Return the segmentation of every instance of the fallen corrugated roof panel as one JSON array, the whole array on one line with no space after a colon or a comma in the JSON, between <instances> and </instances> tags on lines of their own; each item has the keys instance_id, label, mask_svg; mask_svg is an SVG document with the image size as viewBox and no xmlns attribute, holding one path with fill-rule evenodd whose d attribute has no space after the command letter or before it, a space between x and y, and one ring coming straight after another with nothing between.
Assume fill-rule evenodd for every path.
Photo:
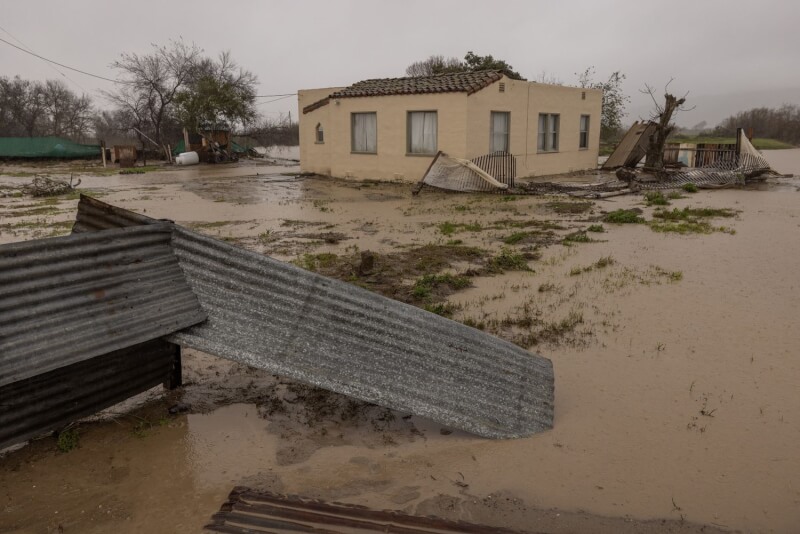
<instances>
[{"instance_id":1,"label":"fallen corrugated roof panel","mask_svg":"<svg viewBox=\"0 0 800 534\"><path fill-rule=\"evenodd\" d=\"M520 534L519 531L427 516L414 516L399 511L375 510L361 506L341 503L332 503L294 496L286 496L270 492L253 490L243 487L235 487L228 500L212 518L212 522L204 527L207 531L233 534L282 533L313 532L330 534L375 533L437 534L454 533L475 534L491 532L498 534Z\"/></svg>"},{"instance_id":2,"label":"fallen corrugated roof panel","mask_svg":"<svg viewBox=\"0 0 800 534\"><path fill-rule=\"evenodd\" d=\"M638 163L645 155L650 135L656 130L656 124L652 122L640 122L636 121L626 133L613 152L603 164L602 169L612 169L620 167L635 167Z\"/></svg>"},{"instance_id":3,"label":"fallen corrugated roof panel","mask_svg":"<svg viewBox=\"0 0 800 534\"><path fill-rule=\"evenodd\" d=\"M20 242L0 246L0 386L163 336L204 320L206 315L185 279L171 246L171 224L161 224L115 229L110 231Z\"/></svg>"},{"instance_id":4,"label":"fallen corrugated roof panel","mask_svg":"<svg viewBox=\"0 0 800 534\"><path fill-rule=\"evenodd\" d=\"M157 339L82 361L0 387L0 450L4 447L59 428L68 423L95 413L166 381L170 378L179 346Z\"/></svg>"},{"instance_id":5,"label":"fallen corrugated roof panel","mask_svg":"<svg viewBox=\"0 0 800 534\"><path fill-rule=\"evenodd\" d=\"M172 245L189 282L209 316L208 321L170 336L172 341L389 408L424 416L446 425L491 438L521 437L553 427L553 363L507 342L461 324L346 283L314 274L300 268L176 226ZM80 232L139 222L155 221L83 196L73 231Z\"/></svg>"},{"instance_id":6,"label":"fallen corrugated roof panel","mask_svg":"<svg viewBox=\"0 0 800 534\"><path fill-rule=\"evenodd\" d=\"M484 70L482 71L448 73L429 76L394 78L387 78L363 80L333 93L327 97L303 108L303 114L307 113L325 105L332 99L379 96L418 94L462 92L472 94L503 78L503 72L495 70Z\"/></svg>"}]
</instances>

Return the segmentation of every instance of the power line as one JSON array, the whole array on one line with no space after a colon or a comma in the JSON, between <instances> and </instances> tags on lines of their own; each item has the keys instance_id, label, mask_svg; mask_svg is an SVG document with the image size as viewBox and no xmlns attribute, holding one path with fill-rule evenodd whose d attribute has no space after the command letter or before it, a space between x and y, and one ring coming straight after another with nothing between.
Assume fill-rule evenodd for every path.
<instances>
[{"instance_id":1,"label":"power line","mask_svg":"<svg viewBox=\"0 0 800 534\"><path fill-rule=\"evenodd\" d=\"M34 56L40 59L67 69L89 76L114 83L125 84L130 84L133 82L127 82L108 78L83 71L63 64L47 58L20 47L4 39L0 38L0 41L27 54Z\"/></svg>"},{"instance_id":2,"label":"power line","mask_svg":"<svg viewBox=\"0 0 800 534\"><path fill-rule=\"evenodd\" d=\"M294 96L298 93L291 93L287 94L283 94L265 95L256 95L255 98L264 98L279 97L283 97Z\"/></svg>"},{"instance_id":3,"label":"power line","mask_svg":"<svg viewBox=\"0 0 800 534\"><path fill-rule=\"evenodd\" d=\"M295 94L288 94L290 95L286 95L279 98L275 98L275 99L263 102L260 102L256 105L260 105L267 104L281 100L283 100L290 97L295 96Z\"/></svg>"},{"instance_id":4,"label":"power line","mask_svg":"<svg viewBox=\"0 0 800 534\"><path fill-rule=\"evenodd\" d=\"M58 69L51 64L47 62L45 62L46 65L79 88L85 93L89 92L82 86L77 82L68 76L62 71ZM29 47L19 39L4 28L0 25L0 29L21 45L26 49L32 52L32 49Z\"/></svg>"},{"instance_id":5,"label":"power line","mask_svg":"<svg viewBox=\"0 0 800 534\"><path fill-rule=\"evenodd\" d=\"M45 61L59 66L88 76L118 84L131 84L134 82L129 82L111 79L68 66L42 56L24 48L18 46L4 39L0 38L0 41L27 54L31 55ZM261 95L256 95L255 98L265 98L280 97L266 102L260 102L259 105L277 101L286 98L297 95L297 93L289 93L287 94ZM15 39L10 33L3 29L9 35Z\"/></svg>"}]
</instances>

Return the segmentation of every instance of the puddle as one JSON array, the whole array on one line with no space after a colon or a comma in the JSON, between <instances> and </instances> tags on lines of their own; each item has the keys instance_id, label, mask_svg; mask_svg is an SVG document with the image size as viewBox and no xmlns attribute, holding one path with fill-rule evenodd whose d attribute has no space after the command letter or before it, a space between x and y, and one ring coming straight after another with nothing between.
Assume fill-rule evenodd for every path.
<instances>
[{"instance_id":1,"label":"puddle","mask_svg":"<svg viewBox=\"0 0 800 534\"><path fill-rule=\"evenodd\" d=\"M641 521L657 518L752 531L791 532L800 521L800 461L795 448L800 440L797 349L800 339L795 319L800 305L800 284L796 283L800 217L794 180L781 179L759 191L731 190L705 191L672 201L672 207L714 207L741 210L737 218L711 220L736 232L686 235L654 233L645 225L604 225L606 232L589 235L595 242L561 245L558 238L597 222L603 211L639 207L650 220L653 212L637 195L598 201L585 213L555 213L545 205L555 199L428 192L412 198L408 186L356 184L315 179L297 180L257 167L185 169L141 176L88 177L84 185L107 193L102 199L159 218L169 218L280 259L293 260L309 252L349 257L367 249L386 256L425 244L461 243L496 254L504 247L538 254L529 271L475 276L470 287L448 295L456 320L495 321L500 336L562 327L566 318L581 316L562 337L533 339L529 349L553 359L556 376L555 429L529 438L509 441L482 440L415 417L357 406L349 410L347 399L298 388L268 374L187 350L183 398L193 412L153 426L143 438L132 434L133 419L81 427L81 447L67 454L55 453L52 440L42 440L0 459L0 531L41 532L126 532L196 530L221 505L232 486L240 483L314 497L484 521L490 524L557 532L559 522L544 522L550 509L584 511L586 523L572 523L574 532L612 523L611 531L665 532L679 523L651 524ZM551 223L556 239L505 244L511 233L534 228L508 225L534 220ZM47 224L72 218L75 201L62 201L59 214L39 216ZM1 243L30 238L37 228L2 229ZM800 171L800 151L781 151L785 172ZM31 199L3 199L3 210L11 209ZM150 418L159 422L167 407L156 406ZM502 326L507 316L516 321L515 331ZM461 273L471 266L456 264L451 269ZM344 238L326 243L330 232Z\"/></svg>"}]
</instances>

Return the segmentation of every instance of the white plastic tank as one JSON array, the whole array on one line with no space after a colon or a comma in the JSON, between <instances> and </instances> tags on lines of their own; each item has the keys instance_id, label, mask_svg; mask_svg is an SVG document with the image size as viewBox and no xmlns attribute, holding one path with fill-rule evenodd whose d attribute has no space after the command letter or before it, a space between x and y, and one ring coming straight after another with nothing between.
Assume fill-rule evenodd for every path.
<instances>
[{"instance_id":1,"label":"white plastic tank","mask_svg":"<svg viewBox=\"0 0 800 534\"><path fill-rule=\"evenodd\" d=\"M175 158L175 163L178 165L193 165L199 163L199 156L196 151L187 152L181 153Z\"/></svg>"}]
</instances>

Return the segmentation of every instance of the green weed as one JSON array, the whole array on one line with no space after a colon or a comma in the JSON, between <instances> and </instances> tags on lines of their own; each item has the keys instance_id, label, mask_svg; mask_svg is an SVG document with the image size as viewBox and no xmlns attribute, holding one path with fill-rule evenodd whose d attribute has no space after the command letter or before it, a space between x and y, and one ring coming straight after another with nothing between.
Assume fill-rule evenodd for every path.
<instances>
[{"instance_id":1,"label":"green weed","mask_svg":"<svg viewBox=\"0 0 800 534\"><path fill-rule=\"evenodd\" d=\"M631 210L619 209L605 215L604 222L618 224L640 224L645 222L644 218L640 217L637 212Z\"/></svg>"},{"instance_id":2,"label":"green weed","mask_svg":"<svg viewBox=\"0 0 800 534\"><path fill-rule=\"evenodd\" d=\"M57 447L60 452L65 453L75 449L79 444L79 435L77 429L70 429L59 433L57 440Z\"/></svg>"}]
</instances>

